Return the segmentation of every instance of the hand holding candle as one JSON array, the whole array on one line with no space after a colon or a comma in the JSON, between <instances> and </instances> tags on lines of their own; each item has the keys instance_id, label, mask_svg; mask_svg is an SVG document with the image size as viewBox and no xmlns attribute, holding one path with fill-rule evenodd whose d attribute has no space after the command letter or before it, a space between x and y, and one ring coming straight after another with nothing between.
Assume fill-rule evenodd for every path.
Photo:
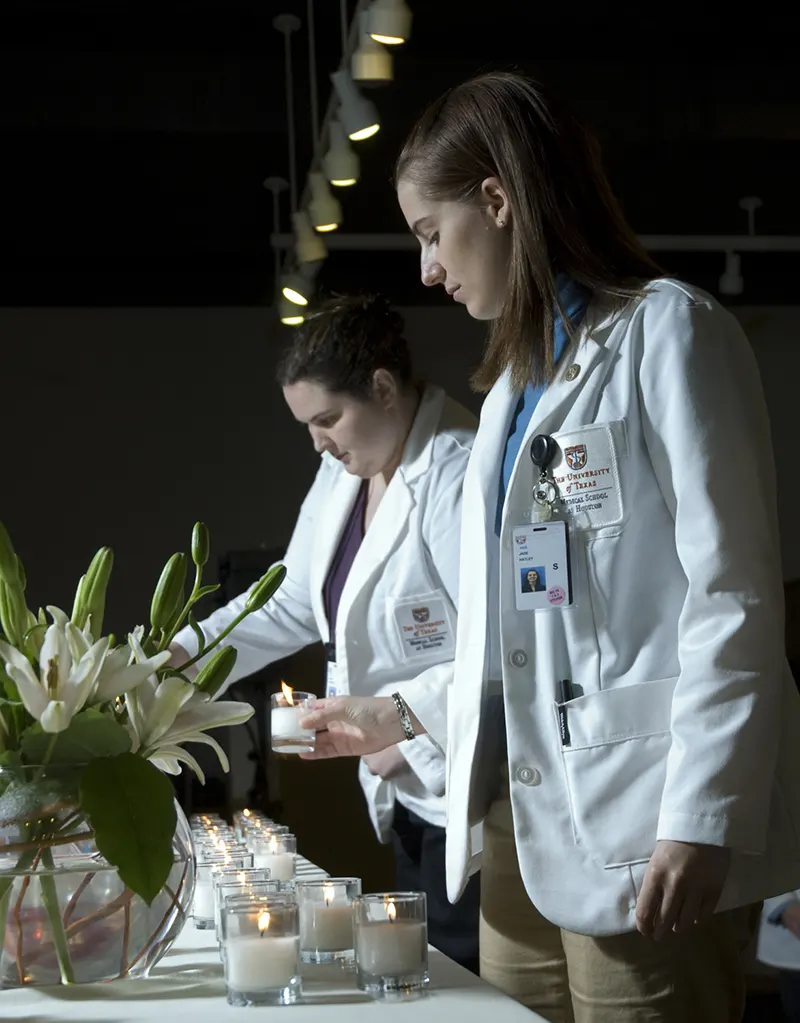
<instances>
[{"instance_id":1,"label":"hand holding candle","mask_svg":"<svg viewBox=\"0 0 800 1023\"><path fill-rule=\"evenodd\" d=\"M316 735L314 728L302 728L300 722L316 705L316 696L310 693L296 692L282 681L282 692L273 694L271 698L271 743L273 752L286 753L310 753L315 749Z\"/></svg>"}]
</instances>

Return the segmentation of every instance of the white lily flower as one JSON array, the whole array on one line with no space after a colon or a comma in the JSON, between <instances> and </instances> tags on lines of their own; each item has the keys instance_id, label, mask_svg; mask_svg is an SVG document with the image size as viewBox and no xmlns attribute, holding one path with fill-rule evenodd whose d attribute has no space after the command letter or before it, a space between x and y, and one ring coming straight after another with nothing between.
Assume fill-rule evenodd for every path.
<instances>
[{"instance_id":1,"label":"white lily flower","mask_svg":"<svg viewBox=\"0 0 800 1023\"><path fill-rule=\"evenodd\" d=\"M26 656L5 641L0 641L0 655L5 661L7 673L17 686L21 702L47 733L55 733L65 730L76 713L82 709L94 687L108 649L108 638L101 639L89 646L78 629L70 621L62 622L56 615L47 630L39 653L39 678Z\"/></svg>"},{"instance_id":2,"label":"white lily flower","mask_svg":"<svg viewBox=\"0 0 800 1023\"><path fill-rule=\"evenodd\" d=\"M128 729L132 738L134 752L140 750L161 769L170 774L179 774L179 762L186 763L203 781L203 775L196 760L181 747L188 742L205 744L214 749L225 773L229 770L229 764L224 751L217 741L204 733L209 729L240 724L248 720L254 713L253 707L238 701L214 701L198 691L195 686L176 677L171 677L160 681L153 674L125 698L129 716ZM128 640L138 659L144 657L137 635L131 635Z\"/></svg>"},{"instance_id":3,"label":"white lily flower","mask_svg":"<svg viewBox=\"0 0 800 1023\"><path fill-rule=\"evenodd\" d=\"M129 642L107 652L91 693L86 700L87 704L104 703L113 700L138 686L152 673L168 661L171 655L169 651L163 651L147 659L139 644L137 649L141 653L142 661L137 661L137 653ZM71 622L62 610L48 606L48 611L56 623L63 626L68 638L73 659L78 660L88 652L94 642L90 630L91 622L81 631ZM134 633L141 641L143 626L138 626Z\"/></svg>"}]
</instances>

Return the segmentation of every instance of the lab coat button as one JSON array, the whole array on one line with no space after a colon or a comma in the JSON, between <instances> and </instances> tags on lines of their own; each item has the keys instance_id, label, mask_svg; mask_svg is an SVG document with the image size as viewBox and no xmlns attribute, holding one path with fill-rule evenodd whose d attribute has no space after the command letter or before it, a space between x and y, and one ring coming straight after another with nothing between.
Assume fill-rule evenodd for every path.
<instances>
[{"instance_id":1,"label":"lab coat button","mask_svg":"<svg viewBox=\"0 0 800 1023\"><path fill-rule=\"evenodd\" d=\"M533 786L540 784L541 780L541 774L537 769L524 766L516 769L516 776L517 780L526 785Z\"/></svg>"},{"instance_id":2,"label":"lab coat button","mask_svg":"<svg viewBox=\"0 0 800 1023\"><path fill-rule=\"evenodd\" d=\"M528 660L527 654L522 649L518 649L511 652L509 656L509 661L512 666L518 668L522 668L527 664Z\"/></svg>"},{"instance_id":3,"label":"lab coat button","mask_svg":"<svg viewBox=\"0 0 800 1023\"><path fill-rule=\"evenodd\" d=\"M581 368L579 364L575 363L569 366L566 372L565 377L568 382L574 381L578 376L580 372Z\"/></svg>"}]
</instances>

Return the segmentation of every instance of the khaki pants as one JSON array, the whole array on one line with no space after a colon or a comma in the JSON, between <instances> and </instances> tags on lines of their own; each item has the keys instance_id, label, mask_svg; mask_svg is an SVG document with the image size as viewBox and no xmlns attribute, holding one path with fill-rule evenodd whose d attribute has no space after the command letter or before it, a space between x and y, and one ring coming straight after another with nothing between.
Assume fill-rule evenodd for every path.
<instances>
[{"instance_id":1,"label":"khaki pants","mask_svg":"<svg viewBox=\"0 0 800 1023\"><path fill-rule=\"evenodd\" d=\"M520 875L514 839L510 799L506 788L491 808L484 831L480 933L481 977L552 1023L739 1023L744 1010L745 990L743 955L758 925L760 905L718 914L710 921L681 936L671 933L658 943L636 932L599 938L564 931L547 921L530 902Z\"/></svg>"}]
</instances>

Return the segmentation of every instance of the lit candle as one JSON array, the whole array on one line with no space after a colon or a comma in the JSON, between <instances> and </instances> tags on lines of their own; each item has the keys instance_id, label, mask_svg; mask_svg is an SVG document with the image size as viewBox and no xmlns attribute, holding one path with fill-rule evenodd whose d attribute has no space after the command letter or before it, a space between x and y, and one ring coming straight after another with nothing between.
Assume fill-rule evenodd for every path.
<instances>
[{"instance_id":1,"label":"lit candle","mask_svg":"<svg viewBox=\"0 0 800 1023\"><path fill-rule=\"evenodd\" d=\"M356 954L360 970L364 973L377 976L398 976L415 974L424 969L427 953L427 930L425 921L409 919L396 920L396 909L393 901L388 901L386 921L364 921L356 932Z\"/></svg>"},{"instance_id":2,"label":"lit candle","mask_svg":"<svg viewBox=\"0 0 800 1023\"><path fill-rule=\"evenodd\" d=\"M288 987L299 973L299 938L295 935L270 935L269 930L271 914L265 910L258 917L259 936L238 936L230 938L226 943L225 969L227 986L234 991L255 994Z\"/></svg>"},{"instance_id":3,"label":"lit candle","mask_svg":"<svg viewBox=\"0 0 800 1023\"><path fill-rule=\"evenodd\" d=\"M300 938L301 948L305 951L334 952L353 949L353 917L350 899L335 900L335 886L326 883L323 887L323 902L307 900L301 904L300 919Z\"/></svg>"},{"instance_id":4,"label":"lit candle","mask_svg":"<svg viewBox=\"0 0 800 1023\"><path fill-rule=\"evenodd\" d=\"M313 708L316 698L313 694L294 692L292 688L282 682L282 694L273 694L271 701L271 743L273 751L284 753L300 753L314 751L316 736L315 730L301 729L300 722Z\"/></svg>"},{"instance_id":5,"label":"lit candle","mask_svg":"<svg viewBox=\"0 0 800 1023\"><path fill-rule=\"evenodd\" d=\"M267 844L254 847L253 858L253 867L269 869L271 880L286 881L293 881L295 874L296 848L294 836L288 835L279 836L273 835Z\"/></svg>"},{"instance_id":6,"label":"lit candle","mask_svg":"<svg viewBox=\"0 0 800 1023\"><path fill-rule=\"evenodd\" d=\"M208 880L197 880L195 887L193 902L193 914L195 918L206 921L215 919L215 902L213 886L210 879Z\"/></svg>"}]
</instances>

